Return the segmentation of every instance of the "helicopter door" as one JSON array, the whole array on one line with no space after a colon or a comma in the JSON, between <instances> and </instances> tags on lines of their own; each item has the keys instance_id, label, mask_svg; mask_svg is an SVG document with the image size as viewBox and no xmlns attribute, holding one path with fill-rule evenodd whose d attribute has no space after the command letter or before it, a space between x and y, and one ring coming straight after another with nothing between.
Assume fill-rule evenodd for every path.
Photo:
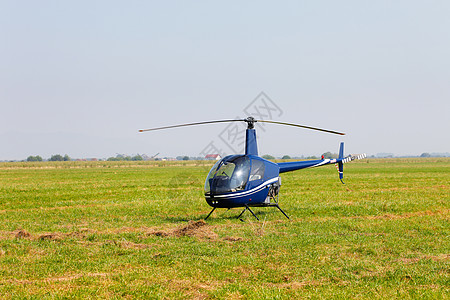
<instances>
[{"instance_id":1,"label":"helicopter door","mask_svg":"<svg viewBox=\"0 0 450 300\"><path fill-rule=\"evenodd\" d=\"M261 180L264 178L264 174L265 168L264 162L259 160L253 159L252 162L252 166L250 174L249 181L260 180Z\"/></svg>"},{"instance_id":2,"label":"helicopter door","mask_svg":"<svg viewBox=\"0 0 450 300\"><path fill-rule=\"evenodd\" d=\"M249 188L252 188L259 185L263 182L264 178L265 169L265 165L263 161L256 159L252 159L251 164L251 169L249 177L249 183L248 181Z\"/></svg>"}]
</instances>

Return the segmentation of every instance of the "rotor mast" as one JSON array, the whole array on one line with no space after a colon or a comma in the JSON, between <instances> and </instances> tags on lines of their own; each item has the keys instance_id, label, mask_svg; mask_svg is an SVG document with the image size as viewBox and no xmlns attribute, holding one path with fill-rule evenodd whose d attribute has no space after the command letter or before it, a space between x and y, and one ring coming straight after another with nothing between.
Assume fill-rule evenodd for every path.
<instances>
[{"instance_id":1,"label":"rotor mast","mask_svg":"<svg viewBox=\"0 0 450 300\"><path fill-rule=\"evenodd\" d=\"M245 152L245 155L253 155L258 156L258 152L256 135L256 131L254 127L254 123L258 121L253 118L254 117L249 117L243 120L248 124L246 131Z\"/></svg>"}]
</instances>

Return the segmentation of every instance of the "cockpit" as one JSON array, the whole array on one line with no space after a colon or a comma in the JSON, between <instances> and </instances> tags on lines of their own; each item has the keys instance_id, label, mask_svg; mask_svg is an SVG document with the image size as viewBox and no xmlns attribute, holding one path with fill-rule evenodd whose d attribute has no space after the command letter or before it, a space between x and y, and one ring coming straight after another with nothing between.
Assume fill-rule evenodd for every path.
<instances>
[{"instance_id":1,"label":"cockpit","mask_svg":"<svg viewBox=\"0 0 450 300\"><path fill-rule=\"evenodd\" d=\"M234 192L244 190L248 187L253 186L254 184L262 182L264 175L264 164L261 160L255 159L250 159L249 156L241 155L230 155L217 162L212 168L209 173L205 183L205 195L214 195Z\"/></svg>"}]
</instances>

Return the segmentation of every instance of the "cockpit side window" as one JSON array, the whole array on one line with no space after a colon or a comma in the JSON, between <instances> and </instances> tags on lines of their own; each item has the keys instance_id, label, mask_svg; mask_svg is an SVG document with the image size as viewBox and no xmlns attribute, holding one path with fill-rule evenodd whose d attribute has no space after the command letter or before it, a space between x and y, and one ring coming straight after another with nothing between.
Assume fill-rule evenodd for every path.
<instances>
[{"instance_id":1,"label":"cockpit side window","mask_svg":"<svg viewBox=\"0 0 450 300\"><path fill-rule=\"evenodd\" d=\"M248 158L244 156L238 158L233 162L235 167L233 167L233 170L228 174L231 174L230 183L230 187L231 191L241 190L245 189L246 183L247 183L250 169L250 162Z\"/></svg>"},{"instance_id":2,"label":"cockpit side window","mask_svg":"<svg viewBox=\"0 0 450 300\"><path fill-rule=\"evenodd\" d=\"M244 190L247 183L250 171L250 161L248 157L244 156L230 156L223 159L212 168L205 183L205 193L220 193L233 192L241 190Z\"/></svg>"},{"instance_id":3,"label":"cockpit side window","mask_svg":"<svg viewBox=\"0 0 450 300\"><path fill-rule=\"evenodd\" d=\"M210 179L214 178L214 177L216 173L217 169L219 166L221 162L222 161L217 161L211 169L209 173L208 174L207 178L205 182L204 190L209 193L210 191Z\"/></svg>"},{"instance_id":4,"label":"cockpit side window","mask_svg":"<svg viewBox=\"0 0 450 300\"><path fill-rule=\"evenodd\" d=\"M249 181L260 180L264 178L265 167L264 162L259 160L253 159L252 162L251 173L250 171Z\"/></svg>"},{"instance_id":5,"label":"cockpit side window","mask_svg":"<svg viewBox=\"0 0 450 300\"><path fill-rule=\"evenodd\" d=\"M216 173L216 177L220 176L227 177L231 177L236 166L234 163L226 162L221 165Z\"/></svg>"}]
</instances>

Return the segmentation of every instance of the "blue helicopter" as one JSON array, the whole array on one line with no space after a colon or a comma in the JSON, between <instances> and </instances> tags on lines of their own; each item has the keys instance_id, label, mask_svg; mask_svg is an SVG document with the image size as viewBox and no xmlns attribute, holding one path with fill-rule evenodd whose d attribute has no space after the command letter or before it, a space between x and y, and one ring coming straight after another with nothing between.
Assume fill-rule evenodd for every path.
<instances>
[{"instance_id":1,"label":"blue helicopter","mask_svg":"<svg viewBox=\"0 0 450 300\"><path fill-rule=\"evenodd\" d=\"M217 161L211 169L205 181L204 189L206 202L213 208L204 220L209 218L216 208L232 208L245 207L237 218L241 217L247 209L258 221L259 219L250 207L276 207L285 217L289 219L288 215L280 208L278 198L281 185L281 173L289 172L301 169L316 167L332 164L336 164L341 182L343 183L343 164L353 160L365 158L366 154L344 156L344 143L340 143L339 155L337 159L326 159L288 162L275 163L258 156L258 150L256 136L255 123L260 122L292 126L341 135L346 135L340 132L302 125L268 120L257 120L252 117L244 119L221 120L192 123L140 130L138 132L150 131L196 125L229 122L247 122L245 149L245 154L229 155Z\"/></svg>"}]
</instances>

